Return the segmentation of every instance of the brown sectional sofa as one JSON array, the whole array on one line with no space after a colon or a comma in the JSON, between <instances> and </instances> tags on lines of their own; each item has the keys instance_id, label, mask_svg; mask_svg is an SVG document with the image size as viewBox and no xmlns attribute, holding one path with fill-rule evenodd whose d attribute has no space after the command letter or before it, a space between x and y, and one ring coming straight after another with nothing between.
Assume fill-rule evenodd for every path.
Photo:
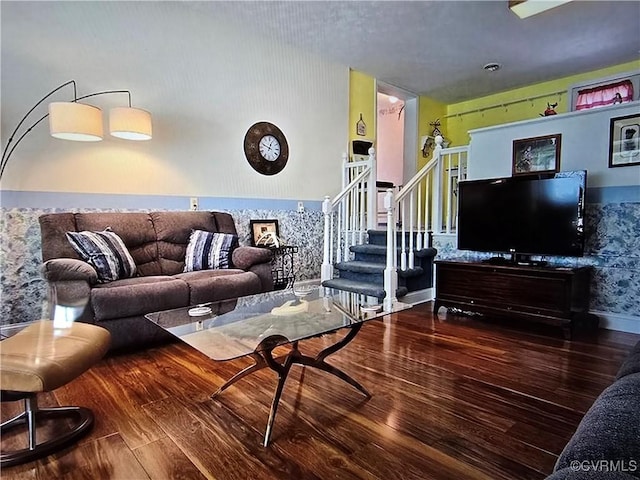
<instances>
[{"instance_id":1,"label":"brown sectional sofa","mask_svg":"<svg viewBox=\"0 0 640 480\"><path fill-rule=\"evenodd\" d=\"M191 231L195 229L211 232L237 234L233 218L228 213L199 211L195 212L104 213L59 213L42 215L39 219L41 230L43 263L42 272L56 297L53 301L59 304L76 304L88 298L88 304L80 320L105 327L112 335L112 350L143 347L169 339L169 335L143 316L147 313L274 290L271 269L272 253L268 249L244 246L237 247L232 254L232 268L183 272L185 254ZM66 232L101 231L108 228L120 236L136 264L136 276L99 284L95 268L80 258L66 237Z\"/></svg>"}]
</instances>

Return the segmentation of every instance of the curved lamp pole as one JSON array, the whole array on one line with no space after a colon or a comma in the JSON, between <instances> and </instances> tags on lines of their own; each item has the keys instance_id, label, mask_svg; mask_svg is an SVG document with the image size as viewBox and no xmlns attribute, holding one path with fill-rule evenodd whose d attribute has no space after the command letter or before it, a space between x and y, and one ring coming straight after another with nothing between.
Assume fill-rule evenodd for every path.
<instances>
[{"instance_id":1,"label":"curved lamp pole","mask_svg":"<svg viewBox=\"0 0 640 480\"><path fill-rule=\"evenodd\" d=\"M137 118L142 124L129 132L119 132L119 134L112 132L112 135L133 140L146 140L151 138L151 118L149 113L143 110L131 108L131 93L127 90L109 90L92 93L78 97L76 84L75 80L70 80L53 89L38 101L22 118L12 132L3 150L0 162L0 179L1 179L7 164L12 154L16 148L27 135L39 124L50 115L48 112L23 131L14 143L14 139L27 119L35 109L51 96L63 88L69 85L73 85L73 98L69 103L76 103L81 100L92 97L101 95L119 93L124 93L128 95L128 109L133 112L136 112ZM140 114L144 117L140 120Z\"/></svg>"}]
</instances>

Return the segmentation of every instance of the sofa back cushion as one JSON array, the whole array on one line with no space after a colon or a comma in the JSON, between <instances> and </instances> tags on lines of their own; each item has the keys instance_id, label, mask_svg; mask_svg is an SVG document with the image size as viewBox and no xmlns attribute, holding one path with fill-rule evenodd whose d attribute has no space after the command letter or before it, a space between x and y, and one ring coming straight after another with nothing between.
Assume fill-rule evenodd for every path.
<instances>
[{"instance_id":1,"label":"sofa back cushion","mask_svg":"<svg viewBox=\"0 0 640 480\"><path fill-rule=\"evenodd\" d=\"M144 276L160 274L159 269L155 229L148 213L128 212L93 212L91 213L76 213L76 231L101 231L108 228L119 236L123 241L134 260L139 274Z\"/></svg>"},{"instance_id":2,"label":"sofa back cushion","mask_svg":"<svg viewBox=\"0 0 640 480\"><path fill-rule=\"evenodd\" d=\"M46 261L57 258L69 258L80 259L79 255L73 248L66 237L66 232L73 231L77 231L75 221L75 217L73 213L55 213L53 214L42 214L39 218L41 233L41 248L43 261Z\"/></svg>"},{"instance_id":3,"label":"sofa back cushion","mask_svg":"<svg viewBox=\"0 0 640 480\"><path fill-rule=\"evenodd\" d=\"M158 242L158 256L162 274L171 275L180 273L184 270L186 250L192 230L201 230L209 232L227 233L236 234L235 224L230 214L218 212L194 211L196 212L154 212L150 214L156 230Z\"/></svg>"}]
</instances>

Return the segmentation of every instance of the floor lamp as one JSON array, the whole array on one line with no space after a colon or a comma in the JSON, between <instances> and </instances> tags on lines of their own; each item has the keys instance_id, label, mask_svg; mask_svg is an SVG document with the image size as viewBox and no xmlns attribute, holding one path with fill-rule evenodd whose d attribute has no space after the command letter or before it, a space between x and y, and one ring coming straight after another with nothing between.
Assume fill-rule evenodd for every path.
<instances>
[{"instance_id":1,"label":"floor lamp","mask_svg":"<svg viewBox=\"0 0 640 480\"><path fill-rule=\"evenodd\" d=\"M128 106L112 108L109 114L109 120L110 134L115 137L131 140L148 140L152 138L152 129L151 116L149 112L131 106L131 93L127 90L112 90L102 91L78 97L75 80L70 80L55 88L43 97L24 115L11 134L6 145L3 150L0 165L0 180L11 156L16 148L29 132L49 116L50 134L56 138L75 141L100 141L103 137L102 113L101 108L78 102L88 98L102 95L119 93L128 95ZM73 85L73 100L65 102L53 102L49 104L47 113L34 122L31 126L25 128L25 123L37 107L50 97L60 90L69 85Z\"/></svg>"}]
</instances>

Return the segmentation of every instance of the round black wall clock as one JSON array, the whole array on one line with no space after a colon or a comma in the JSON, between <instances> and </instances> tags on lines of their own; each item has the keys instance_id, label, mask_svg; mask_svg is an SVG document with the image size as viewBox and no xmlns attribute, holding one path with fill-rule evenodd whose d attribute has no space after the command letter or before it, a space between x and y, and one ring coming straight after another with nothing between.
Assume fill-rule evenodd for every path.
<instances>
[{"instance_id":1,"label":"round black wall clock","mask_svg":"<svg viewBox=\"0 0 640 480\"><path fill-rule=\"evenodd\" d=\"M280 129L276 126L268 122L258 122L250 127L244 137L244 152L247 159L252 168L263 175L274 175L280 172L286 165L289 154L288 144L286 138Z\"/></svg>"}]
</instances>

